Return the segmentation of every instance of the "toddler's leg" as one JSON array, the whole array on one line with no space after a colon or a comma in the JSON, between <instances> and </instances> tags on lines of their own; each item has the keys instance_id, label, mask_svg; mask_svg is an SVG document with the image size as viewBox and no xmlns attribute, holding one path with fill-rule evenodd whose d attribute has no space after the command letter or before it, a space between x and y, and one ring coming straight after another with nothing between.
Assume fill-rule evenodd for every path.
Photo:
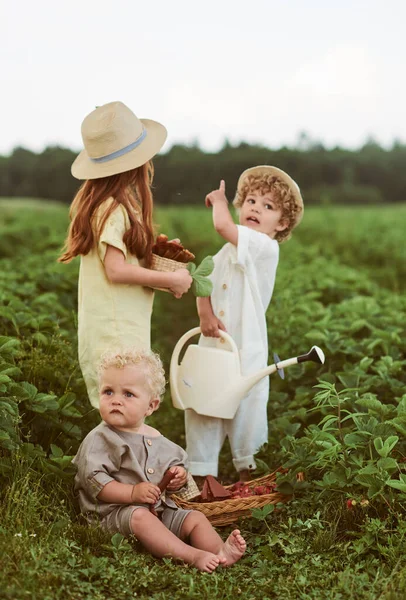
<instances>
[{"instance_id":1,"label":"toddler's leg","mask_svg":"<svg viewBox=\"0 0 406 600\"><path fill-rule=\"evenodd\" d=\"M243 555L246 549L246 543L239 530L234 530L224 543L204 514L198 511L192 511L185 519L181 531L181 539L188 539L193 547L212 552L220 557L220 562L222 566L230 566L239 560Z\"/></svg>"},{"instance_id":2,"label":"toddler's leg","mask_svg":"<svg viewBox=\"0 0 406 600\"><path fill-rule=\"evenodd\" d=\"M213 552L191 546L185 543L165 527L161 521L148 510L144 508L138 508L132 513L131 522L131 530L144 547L153 555L160 558L167 556L183 561L194 566L201 571L212 573L223 560Z\"/></svg>"}]
</instances>

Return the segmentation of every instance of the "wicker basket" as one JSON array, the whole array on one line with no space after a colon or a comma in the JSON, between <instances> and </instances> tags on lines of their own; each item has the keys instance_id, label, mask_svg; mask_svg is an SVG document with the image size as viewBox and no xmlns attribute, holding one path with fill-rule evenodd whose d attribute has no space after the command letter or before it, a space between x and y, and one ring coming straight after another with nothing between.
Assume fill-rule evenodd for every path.
<instances>
[{"instance_id":1,"label":"wicker basket","mask_svg":"<svg viewBox=\"0 0 406 600\"><path fill-rule=\"evenodd\" d=\"M215 526L223 526L228 525L236 521L240 518L250 516L251 510L255 508L260 508L269 504L275 504L288 501L291 497L276 491L270 494L256 495L244 498L233 498L220 501L206 502L195 502L183 499L175 495L170 496L180 508L187 509L198 510L206 515L209 521ZM249 486L265 485L276 482L276 474L279 472L287 472L283 469L279 469L273 473L257 479L246 482ZM232 484L224 487L227 489L231 488Z\"/></svg>"},{"instance_id":2,"label":"wicker basket","mask_svg":"<svg viewBox=\"0 0 406 600\"><path fill-rule=\"evenodd\" d=\"M153 253L152 258L151 269L156 271L167 272L173 272L181 268L186 269L188 263L184 263L163 257ZM153 288L160 291L169 292L171 291L167 288Z\"/></svg>"}]
</instances>

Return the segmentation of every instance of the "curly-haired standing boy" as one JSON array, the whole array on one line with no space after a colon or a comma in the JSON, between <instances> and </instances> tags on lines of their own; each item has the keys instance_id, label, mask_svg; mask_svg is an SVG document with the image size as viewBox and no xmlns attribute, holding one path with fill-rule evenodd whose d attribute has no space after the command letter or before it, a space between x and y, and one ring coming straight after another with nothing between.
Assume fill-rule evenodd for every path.
<instances>
[{"instance_id":1,"label":"curly-haired standing boy","mask_svg":"<svg viewBox=\"0 0 406 600\"><path fill-rule=\"evenodd\" d=\"M235 224L230 213L225 192L225 182L221 181L219 188L206 196L205 204L213 210L213 223L216 230L227 242L214 258L215 266L212 276L213 290L211 297L197 299L197 306L202 334L200 344L218 346L219 330L227 331L233 338L239 349L243 374L249 374L265 367L268 359L268 346L266 320L265 315L273 293L279 254L279 243L288 240L294 227L298 226L303 214L303 200L298 186L288 174L278 168L264 165L244 170L238 181L236 195L233 203L239 215L239 225ZM224 440L228 436L232 452L234 465L242 481L250 480L250 472L255 469L254 455L268 439L267 406L269 394L269 381L267 377L256 384L241 402L234 419L222 419L200 415L188 408L185 413L186 442L190 463L190 471L199 484L207 474L218 475L218 457Z\"/></svg>"}]
</instances>

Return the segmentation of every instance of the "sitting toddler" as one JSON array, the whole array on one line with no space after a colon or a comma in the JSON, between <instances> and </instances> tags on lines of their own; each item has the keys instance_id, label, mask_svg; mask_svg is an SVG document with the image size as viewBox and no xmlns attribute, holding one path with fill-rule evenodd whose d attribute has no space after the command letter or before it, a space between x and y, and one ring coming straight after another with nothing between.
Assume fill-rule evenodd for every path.
<instances>
[{"instance_id":1,"label":"sitting toddler","mask_svg":"<svg viewBox=\"0 0 406 600\"><path fill-rule=\"evenodd\" d=\"M119 532L126 536L134 535L150 553L157 557L166 556L181 560L205 572L213 572L219 565L228 566L238 561L245 552L246 544L238 529L234 530L224 543L204 514L198 511L180 509L169 496L161 492L158 484L168 469L175 475L167 487L168 492L174 492L182 488L187 480L187 455L183 449L166 438L154 428L144 423L145 418L152 414L159 406L165 387L165 376L160 358L154 352L129 349L121 353L105 354L99 369L100 393L100 414L103 421L85 437L73 462L78 470L75 479L75 489L78 494L81 511L90 523L98 522L102 527L111 532Z\"/></svg>"}]
</instances>

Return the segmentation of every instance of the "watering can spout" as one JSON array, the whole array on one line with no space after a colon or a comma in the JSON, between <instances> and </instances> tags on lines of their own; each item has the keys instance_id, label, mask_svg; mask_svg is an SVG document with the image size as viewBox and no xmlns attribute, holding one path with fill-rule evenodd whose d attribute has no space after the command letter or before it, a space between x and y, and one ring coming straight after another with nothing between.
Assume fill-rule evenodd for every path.
<instances>
[{"instance_id":1,"label":"watering can spout","mask_svg":"<svg viewBox=\"0 0 406 600\"><path fill-rule=\"evenodd\" d=\"M318 347L317 346L313 346L310 351L306 354L297 357L297 362L299 363L308 361L312 361L317 363L324 364L325 360L325 356L323 351Z\"/></svg>"},{"instance_id":2,"label":"watering can spout","mask_svg":"<svg viewBox=\"0 0 406 600\"><path fill-rule=\"evenodd\" d=\"M325 357L323 352L318 346L313 346L310 351L306 354L281 361L279 360L255 373L250 375L240 377L227 388L221 397L221 402L225 404L230 404L237 399L239 403L257 383L265 377L271 375L277 371L283 373L284 369L292 365L302 362L312 361L317 363L324 364ZM277 355L273 355L277 358Z\"/></svg>"}]
</instances>

